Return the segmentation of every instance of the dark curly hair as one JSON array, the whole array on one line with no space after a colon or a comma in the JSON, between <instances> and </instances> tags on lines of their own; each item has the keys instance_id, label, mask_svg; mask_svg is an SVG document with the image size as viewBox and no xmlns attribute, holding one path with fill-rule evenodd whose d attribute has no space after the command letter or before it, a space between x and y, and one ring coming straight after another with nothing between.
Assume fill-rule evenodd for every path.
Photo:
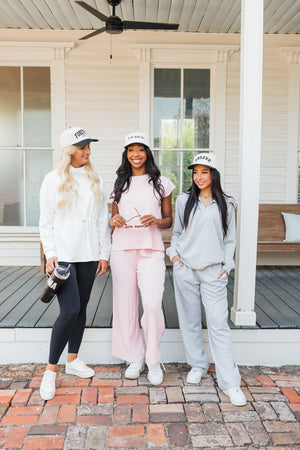
<instances>
[{"instance_id":1,"label":"dark curly hair","mask_svg":"<svg viewBox=\"0 0 300 450\"><path fill-rule=\"evenodd\" d=\"M123 193L129 190L132 174L132 169L130 164L127 158L127 151L128 147L126 147L122 154L122 161L119 167L116 172L117 176L113 189L111 196L114 202L119 203L122 193ZM153 154L148 146L143 145L146 152L147 160L146 158L145 170L149 177L149 185L151 182L153 186L154 196L155 194L161 203L164 196L164 188L161 183L160 178L161 173L159 169L154 160Z\"/></svg>"}]
</instances>

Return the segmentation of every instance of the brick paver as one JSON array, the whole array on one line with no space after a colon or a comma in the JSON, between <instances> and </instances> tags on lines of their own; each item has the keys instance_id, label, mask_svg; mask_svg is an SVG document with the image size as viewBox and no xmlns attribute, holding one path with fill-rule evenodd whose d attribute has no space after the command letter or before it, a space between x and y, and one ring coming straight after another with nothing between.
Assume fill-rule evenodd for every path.
<instances>
[{"instance_id":1,"label":"brick paver","mask_svg":"<svg viewBox=\"0 0 300 450\"><path fill-rule=\"evenodd\" d=\"M149 384L145 373L137 380L124 379L125 365L94 366L96 373L94 379L82 379L64 374L64 366L58 366L56 398L47 402L42 401L39 395L39 387L45 366L34 364L0 366L0 449L57 449L68 450L81 449L85 450L150 449L175 450L210 449L224 450L235 449L265 449L269 450L300 449L300 367L288 366L279 368L261 367L240 367L242 378L242 388L248 401L246 406L238 407L231 404L228 398L217 386L215 373L213 365L198 386L186 384L186 376L189 369L186 364L166 364L166 372L163 384L156 387Z\"/></svg>"}]
</instances>

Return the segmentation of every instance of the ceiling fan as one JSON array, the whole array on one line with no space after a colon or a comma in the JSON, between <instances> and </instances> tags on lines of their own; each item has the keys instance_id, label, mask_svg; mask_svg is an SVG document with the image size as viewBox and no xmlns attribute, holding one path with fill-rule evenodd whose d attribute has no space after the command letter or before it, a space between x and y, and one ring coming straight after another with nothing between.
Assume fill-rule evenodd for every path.
<instances>
[{"instance_id":1,"label":"ceiling fan","mask_svg":"<svg viewBox=\"0 0 300 450\"><path fill-rule=\"evenodd\" d=\"M115 9L121 2L121 0L107 0L110 5L112 5L112 15L108 17L91 6L84 1L80 1L76 0L76 3L98 18L105 23L105 27L103 27L87 35L83 36L80 40L88 39L96 35L101 33L106 32L110 34L119 34L123 32L123 30L134 30L143 29L158 30L156 29L165 30L177 30L179 25L179 24L158 23L152 22L128 21L122 21L115 13Z\"/></svg>"}]
</instances>

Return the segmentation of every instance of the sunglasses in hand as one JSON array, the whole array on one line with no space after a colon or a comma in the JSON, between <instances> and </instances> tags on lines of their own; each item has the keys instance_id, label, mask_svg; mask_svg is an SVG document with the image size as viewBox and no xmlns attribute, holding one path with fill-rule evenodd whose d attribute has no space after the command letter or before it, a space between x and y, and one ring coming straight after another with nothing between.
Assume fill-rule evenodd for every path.
<instances>
[{"instance_id":1,"label":"sunglasses in hand","mask_svg":"<svg viewBox=\"0 0 300 450\"><path fill-rule=\"evenodd\" d=\"M125 221L127 222L122 226L125 228L141 228L145 226L143 224L137 225L138 224L134 225L128 225L128 221L129 222L135 218L139 217L141 219L142 216L141 215L135 207L133 208L136 210L137 214L129 219Z\"/></svg>"}]
</instances>

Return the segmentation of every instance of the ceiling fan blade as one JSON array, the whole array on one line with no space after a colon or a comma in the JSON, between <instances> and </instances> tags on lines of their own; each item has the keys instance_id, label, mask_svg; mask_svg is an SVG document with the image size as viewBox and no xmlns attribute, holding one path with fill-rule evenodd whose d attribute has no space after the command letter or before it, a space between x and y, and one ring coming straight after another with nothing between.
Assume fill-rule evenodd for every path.
<instances>
[{"instance_id":1,"label":"ceiling fan blade","mask_svg":"<svg viewBox=\"0 0 300 450\"><path fill-rule=\"evenodd\" d=\"M101 20L101 21L106 22L108 18L108 17L103 14L94 8L90 6L90 5L83 1L80 1L76 0L77 5L78 4L92 14Z\"/></svg>"},{"instance_id":2,"label":"ceiling fan blade","mask_svg":"<svg viewBox=\"0 0 300 450\"><path fill-rule=\"evenodd\" d=\"M154 29L173 30L177 30L179 26L179 24L158 23L153 22L149 22L129 21L123 21L124 30L125 29Z\"/></svg>"},{"instance_id":3,"label":"ceiling fan blade","mask_svg":"<svg viewBox=\"0 0 300 450\"><path fill-rule=\"evenodd\" d=\"M102 27L102 28L95 31L91 33L80 38L79 40L85 40L90 38L98 34L102 33L106 31L106 27Z\"/></svg>"}]
</instances>

